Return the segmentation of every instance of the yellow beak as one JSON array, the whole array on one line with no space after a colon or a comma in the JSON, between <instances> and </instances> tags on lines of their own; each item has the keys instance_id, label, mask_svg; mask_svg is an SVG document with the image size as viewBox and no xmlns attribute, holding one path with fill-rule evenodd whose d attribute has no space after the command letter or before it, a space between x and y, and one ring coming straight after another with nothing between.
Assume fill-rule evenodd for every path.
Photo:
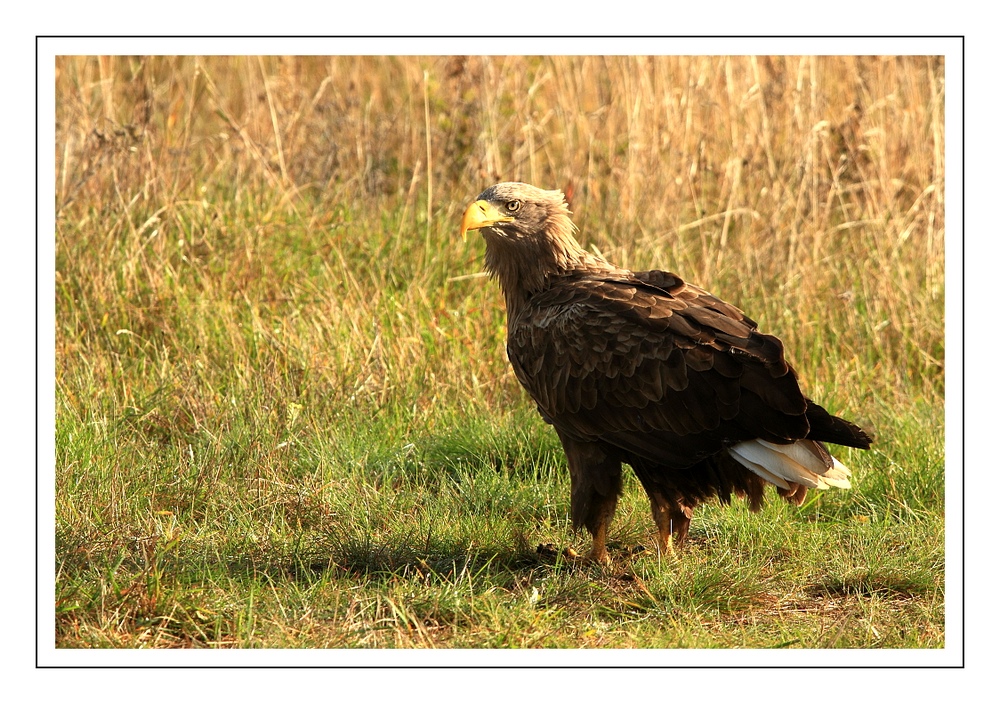
<instances>
[{"instance_id":1,"label":"yellow beak","mask_svg":"<svg viewBox=\"0 0 1000 704\"><path fill-rule=\"evenodd\" d=\"M498 209L492 204L484 200L478 200L469 206L465 212L462 220L461 229L461 235L464 242L466 234L469 230L474 230L493 225L502 222L512 222L515 218L502 215Z\"/></svg>"}]
</instances>

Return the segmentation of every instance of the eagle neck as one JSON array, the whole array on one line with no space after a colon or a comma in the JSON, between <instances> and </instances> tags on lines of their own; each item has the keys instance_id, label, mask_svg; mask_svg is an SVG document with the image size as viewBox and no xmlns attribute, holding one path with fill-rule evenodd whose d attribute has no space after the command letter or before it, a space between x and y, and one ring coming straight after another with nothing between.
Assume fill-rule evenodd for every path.
<instances>
[{"instance_id":1,"label":"eagle neck","mask_svg":"<svg viewBox=\"0 0 1000 704\"><path fill-rule=\"evenodd\" d=\"M487 244L485 262L486 269L499 283L505 298L508 321L514 320L532 297L550 288L558 281L577 274L609 267L604 260L584 250L573 237L570 223L568 228L551 228L533 236L511 236L495 231L483 234Z\"/></svg>"}]
</instances>

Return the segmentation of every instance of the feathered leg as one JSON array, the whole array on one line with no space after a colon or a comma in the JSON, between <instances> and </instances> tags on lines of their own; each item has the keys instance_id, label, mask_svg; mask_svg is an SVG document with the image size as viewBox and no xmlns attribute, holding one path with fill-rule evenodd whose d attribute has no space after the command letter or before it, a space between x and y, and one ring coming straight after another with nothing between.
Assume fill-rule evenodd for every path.
<instances>
[{"instance_id":1,"label":"feathered leg","mask_svg":"<svg viewBox=\"0 0 1000 704\"><path fill-rule=\"evenodd\" d=\"M611 457L596 443L582 443L560 436L567 456L571 479L571 517L575 530L584 525L592 536L593 544L588 559L594 562L605 564L609 562L606 546L608 527L613 517L622 487L621 462Z\"/></svg>"},{"instance_id":2,"label":"feathered leg","mask_svg":"<svg viewBox=\"0 0 1000 704\"><path fill-rule=\"evenodd\" d=\"M693 509L683 505L674 504L668 501L660 493L654 493L649 495L654 519L658 529L660 547L662 551L672 553L675 547L680 548L686 540L689 531Z\"/></svg>"},{"instance_id":3,"label":"feathered leg","mask_svg":"<svg viewBox=\"0 0 1000 704\"><path fill-rule=\"evenodd\" d=\"M694 509L698 502L670 485L665 485L663 481L669 477L669 473L662 468L656 467L651 469L639 460L629 460L649 499L653 517L658 530L659 549L663 552L673 552L675 547L680 548L687 538Z\"/></svg>"}]
</instances>

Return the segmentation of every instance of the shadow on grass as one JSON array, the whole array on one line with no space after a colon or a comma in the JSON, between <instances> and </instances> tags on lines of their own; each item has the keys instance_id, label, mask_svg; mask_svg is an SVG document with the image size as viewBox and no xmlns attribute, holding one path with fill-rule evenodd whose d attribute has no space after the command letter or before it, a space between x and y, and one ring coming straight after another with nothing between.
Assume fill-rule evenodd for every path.
<instances>
[{"instance_id":1,"label":"shadow on grass","mask_svg":"<svg viewBox=\"0 0 1000 704\"><path fill-rule=\"evenodd\" d=\"M819 597L834 596L852 596L871 597L875 596L912 598L927 595L935 589L935 584L909 575L890 571L882 573L855 573L844 575L831 575L818 584L810 587L805 592L811 596Z\"/></svg>"},{"instance_id":2,"label":"shadow on grass","mask_svg":"<svg viewBox=\"0 0 1000 704\"><path fill-rule=\"evenodd\" d=\"M553 564L552 560L525 545L513 545L478 547L456 541L428 539L417 540L399 539L378 542L361 538L351 538L342 541L324 540L296 551L262 550L228 562L226 569L235 577L263 578L273 582L294 581L301 584L344 578L376 582L397 579L422 581L426 583L454 583L470 575L481 577L488 575L490 583L515 582L522 576L544 564Z\"/></svg>"}]
</instances>

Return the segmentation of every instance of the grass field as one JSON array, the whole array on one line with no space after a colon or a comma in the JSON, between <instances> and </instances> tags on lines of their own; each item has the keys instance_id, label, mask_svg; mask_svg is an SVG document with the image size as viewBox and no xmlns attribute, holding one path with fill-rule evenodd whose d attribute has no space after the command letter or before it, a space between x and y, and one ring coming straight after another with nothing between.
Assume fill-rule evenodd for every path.
<instances>
[{"instance_id":1,"label":"grass field","mask_svg":"<svg viewBox=\"0 0 1000 704\"><path fill-rule=\"evenodd\" d=\"M934 57L264 57L62 57L56 68L56 647L67 648L939 648L944 646L944 64ZM564 564L559 549L585 550L590 540L569 527L569 483L561 448L508 369L502 297L481 271L482 241L456 237L462 210L483 188L504 179L569 191L581 241L622 266L669 269L741 306L765 331L780 335L810 397L876 432L874 449L839 454L856 473L852 490L815 493L798 510L771 498L758 515L741 503L697 511L690 545L678 556L657 556L647 501L631 476L611 532L614 563L610 568Z\"/></svg>"}]
</instances>

